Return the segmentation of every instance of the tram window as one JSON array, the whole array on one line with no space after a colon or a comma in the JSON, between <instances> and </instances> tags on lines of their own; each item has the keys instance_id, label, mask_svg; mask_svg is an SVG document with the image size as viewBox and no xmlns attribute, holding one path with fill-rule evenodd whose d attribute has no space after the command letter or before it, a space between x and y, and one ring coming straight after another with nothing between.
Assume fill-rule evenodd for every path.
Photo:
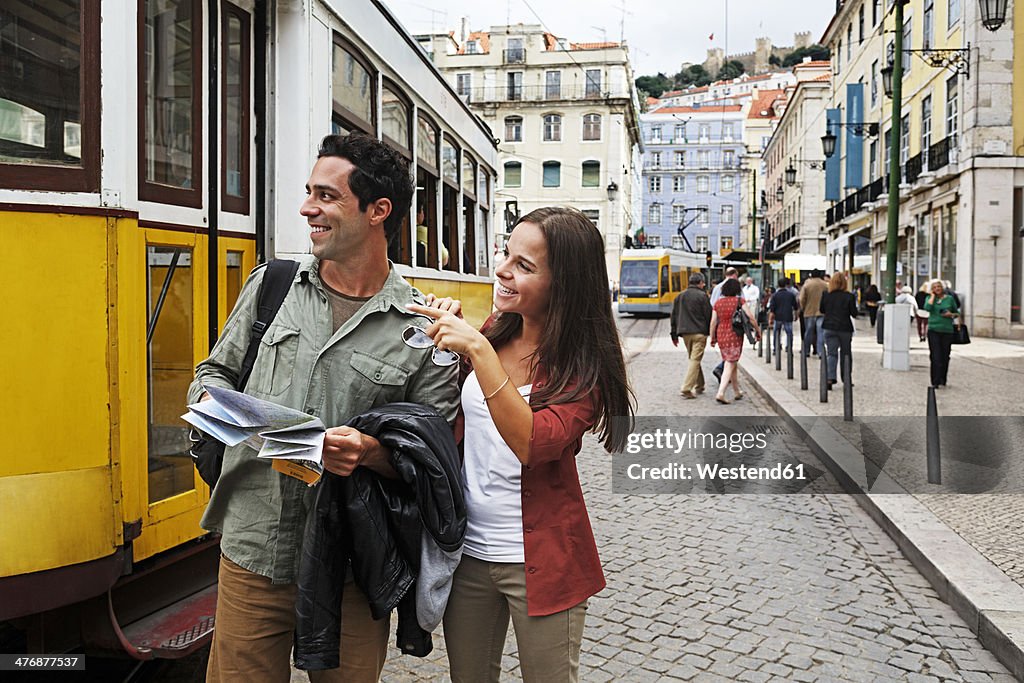
<instances>
[{"instance_id":1,"label":"tram window","mask_svg":"<svg viewBox=\"0 0 1024 683\"><path fill-rule=\"evenodd\" d=\"M444 180L456 186L459 184L458 148L445 136L442 142L442 175Z\"/></svg>"},{"instance_id":2,"label":"tram window","mask_svg":"<svg viewBox=\"0 0 1024 683\"><path fill-rule=\"evenodd\" d=\"M226 280L225 285L227 298L226 305L227 310L232 311L237 300L244 282L245 278L242 268L243 260L243 252L238 251L228 250L226 254Z\"/></svg>"},{"instance_id":3,"label":"tram window","mask_svg":"<svg viewBox=\"0 0 1024 683\"><path fill-rule=\"evenodd\" d=\"M477 198L481 205L485 206L489 206L490 202L490 177L484 167L480 165L479 170L478 179Z\"/></svg>"},{"instance_id":4,"label":"tram window","mask_svg":"<svg viewBox=\"0 0 1024 683\"><path fill-rule=\"evenodd\" d=\"M464 152L462 166L462 182L463 192L470 194L475 196L476 190L476 164L472 157Z\"/></svg>"},{"instance_id":5,"label":"tram window","mask_svg":"<svg viewBox=\"0 0 1024 683\"><path fill-rule=\"evenodd\" d=\"M463 265L463 273L476 274L476 233L475 229L476 209L476 203L469 195L464 195L463 200L463 213L465 228L464 232Z\"/></svg>"},{"instance_id":6,"label":"tram window","mask_svg":"<svg viewBox=\"0 0 1024 683\"><path fill-rule=\"evenodd\" d=\"M392 262L408 265L412 265L411 256L409 222L408 215L405 215L399 228L398 231L388 244L388 257Z\"/></svg>"},{"instance_id":7,"label":"tram window","mask_svg":"<svg viewBox=\"0 0 1024 683\"><path fill-rule=\"evenodd\" d=\"M477 274L486 275L489 267L489 256L492 252L488 249L489 221L489 210L485 207L481 206L479 210L479 215L476 232L477 238L476 242L477 258Z\"/></svg>"},{"instance_id":8,"label":"tram window","mask_svg":"<svg viewBox=\"0 0 1024 683\"><path fill-rule=\"evenodd\" d=\"M339 35L335 34L334 39L332 69L332 91L334 120L341 119L368 133L375 133L374 118L374 95L376 79L370 66L352 46Z\"/></svg>"},{"instance_id":9,"label":"tram window","mask_svg":"<svg viewBox=\"0 0 1024 683\"><path fill-rule=\"evenodd\" d=\"M222 202L225 210L249 215L249 154L250 150L249 133L250 106L249 93L249 57L250 51L249 14L225 1L224 6L222 87L224 100L222 124Z\"/></svg>"},{"instance_id":10,"label":"tram window","mask_svg":"<svg viewBox=\"0 0 1024 683\"><path fill-rule=\"evenodd\" d=\"M188 426L180 417L193 374L193 348L194 330L193 309L192 250L186 246L151 246L147 246L148 375L148 497L151 504L194 488L194 470L188 451Z\"/></svg>"},{"instance_id":11,"label":"tram window","mask_svg":"<svg viewBox=\"0 0 1024 683\"><path fill-rule=\"evenodd\" d=\"M458 214L459 210L458 201L458 191L445 183L443 189L442 222L442 243L444 248L448 253L448 259L446 263L442 262L442 268L456 272L460 270L459 264L461 252L459 247L458 226Z\"/></svg>"},{"instance_id":12,"label":"tram window","mask_svg":"<svg viewBox=\"0 0 1024 683\"><path fill-rule=\"evenodd\" d=\"M382 99L382 118L381 125L383 135L388 143L404 151L410 149L410 107L398 93L389 87L384 87Z\"/></svg>"},{"instance_id":13,"label":"tram window","mask_svg":"<svg viewBox=\"0 0 1024 683\"><path fill-rule=\"evenodd\" d=\"M624 294L630 293L630 289L637 290L645 296L656 283L657 273L657 263L652 261L622 261L621 268L620 286Z\"/></svg>"},{"instance_id":14,"label":"tram window","mask_svg":"<svg viewBox=\"0 0 1024 683\"><path fill-rule=\"evenodd\" d=\"M670 288L669 277L669 269L667 265L661 266L660 287L661 293L663 294L668 292Z\"/></svg>"},{"instance_id":15,"label":"tram window","mask_svg":"<svg viewBox=\"0 0 1024 683\"><path fill-rule=\"evenodd\" d=\"M418 163L423 164L436 173L438 166L438 132L436 127L429 120L421 115L418 119L417 152L417 157Z\"/></svg>"},{"instance_id":16,"label":"tram window","mask_svg":"<svg viewBox=\"0 0 1024 683\"><path fill-rule=\"evenodd\" d=\"M99 31L99 3L95 0L17 0L0 5L0 43L3 47L0 88L0 186L29 189L98 190L99 142L99 59L83 59L83 54L98 53Z\"/></svg>"},{"instance_id":17,"label":"tram window","mask_svg":"<svg viewBox=\"0 0 1024 683\"><path fill-rule=\"evenodd\" d=\"M416 200L417 204L416 249L416 267L438 268L438 243L436 225L436 213L437 179L423 168L417 168L417 187Z\"/></svg>"}]
</instances>

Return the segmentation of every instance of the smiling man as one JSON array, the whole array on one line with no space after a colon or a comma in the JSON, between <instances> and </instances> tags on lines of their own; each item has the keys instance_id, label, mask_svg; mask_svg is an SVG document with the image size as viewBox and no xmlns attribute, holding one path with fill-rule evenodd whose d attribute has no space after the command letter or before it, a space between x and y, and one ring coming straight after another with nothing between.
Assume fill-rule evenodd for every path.
<instances>
[{"instance_id":1,"label":"smiling man","mask_svg":"<svg viewBox=\"0 0 1024 683\"><path fill-rule=\"evenodd\" d=\"M409 210L413 189L407 161L384 144L363 134L324 137L306 188L307 196L299 211L308 224L313 253L302 258L290 291L262 341L245 393L318 416L328 427L322 456L326 470L344 477L360 466L391 475L387 451L374 439L342 424L371 408L400 400L430 405L453 423L458 405L457 366L433 362L432 347L418 348L405 342L403 334L411 323L422 328L424 320L407 311L406 304L424 300L393 268L387 257L387 245L397 234ZM207 671L207 681L289 681L295 614L296 584L306 514L315 489L276 471L245 444L226 448L223 468L201 525L222 535L216 628ZM313 681L378 681L386 654L390 620L373 621L366 597L349 577L343 590L341 668L311 673ZM190 403L203 398L204 386L234 388L246 352L265 268L257 268L251 275L209 358L198 365L189 393Z\"/></svg>"}]
</instances>

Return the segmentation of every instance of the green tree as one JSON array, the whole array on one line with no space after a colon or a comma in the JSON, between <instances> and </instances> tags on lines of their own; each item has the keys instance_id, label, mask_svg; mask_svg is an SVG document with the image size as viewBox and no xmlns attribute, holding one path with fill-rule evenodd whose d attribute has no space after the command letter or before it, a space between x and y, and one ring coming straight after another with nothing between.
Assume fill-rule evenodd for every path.
<instances>
[{"instance_id":1,"label":"green tree","mask_svg":"<svg viewBox=\"0 0 1024 683\"><path fill-rule=\"evenodd\" d=\"M777 55L773 54L769 58L769 64L773 66L782 66L782 61Z\"/></svg>"},{"instance_id":2,"label":"green tree","mask_svg":"<svg viewBox=\"0 0 1024 683\"><path fill-rule=\"evenodd\" d=\"M830 59L831 54L827 47L817 44L804 48L799 48L791 53L783 60L782 65L785 67L791 67L802 62L805 57L809 57L815 61L822 60L826 61Z\"/></svg>"},{"instance_id":3,"label":"green tree","mask_svg":"<svg viewBox=\"0 0 1024 683\"><path fill-rule=\"evenodd\" d=\"M693 86L699 87L707 85L711 83L712 79L701 64L694 64L682 70L674 76L675 87L680 88L685 88Z\"/></svg>"},{"instance_id":4,"label":"green tree","mask_svg":"<svg viewBox=\"0 0 1024 683\"><path fill-rule=\"evenodd\" d=\"M718 76L718 80L730 80L738 77L745 73L745 68L741 61L735 60L730 60L725 63L720 70Z\"/></svg>"},{"instance_id":5,"label":"green tree","mask_svg":"<svg viewBox=\"0 0 1024 683\"><path fill-rule=\"evenodd\" d=\"M637 78L635 82L637 90L649 96L657 98L664 92L672 88L673 84L672 80L663 73L659 72L656 76L641 76Z\"/></svg>"}]
</instances>

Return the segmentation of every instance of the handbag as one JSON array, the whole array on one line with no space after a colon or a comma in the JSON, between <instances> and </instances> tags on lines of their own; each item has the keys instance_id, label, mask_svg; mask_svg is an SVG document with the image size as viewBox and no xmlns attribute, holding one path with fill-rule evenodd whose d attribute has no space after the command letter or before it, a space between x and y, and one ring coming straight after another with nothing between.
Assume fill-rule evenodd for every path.
<instances>
[{"instance_id":1,"label":"handbag","mask_svg":"<svg viewBox=\"0 0 1024 683\"><path fill-rule=\"evenodd\" d=\"M756 334L754 326L749 317L746 313L741 302L737 307L732 316L731 320L731 324L735 333L742 338L745 334L750 344L756 343Z\"/></svg>"},{"instance_id":2,"label":"handbag","mask_svg":"<svg viewBox=\"0 0 1024 683\"><path fill-rule=\"evenodd\" d=\"M281 306L290 288L299 264L294 260L276 259L267 263L267 271L261 283L258 298L257 315L251 326L249 345L238 375L237 391L244 390L255 363L256 356L262 339ZM198 472L205 483L212 489L220 476L224 456L225 444L193 428L188 436L191 442L189 453Z\"/></svg>"},{"instance_id":3,"label":"handbag","mask_svg":"<svg viewBox=\"0 0 1024 683\"><path fill-rule=\"evenodd\" d=\"M967 325L962 322L954 326L953 339L951 343L957 345L963 345L970 344L971 341Z\"/></svg>"}]
</instances>

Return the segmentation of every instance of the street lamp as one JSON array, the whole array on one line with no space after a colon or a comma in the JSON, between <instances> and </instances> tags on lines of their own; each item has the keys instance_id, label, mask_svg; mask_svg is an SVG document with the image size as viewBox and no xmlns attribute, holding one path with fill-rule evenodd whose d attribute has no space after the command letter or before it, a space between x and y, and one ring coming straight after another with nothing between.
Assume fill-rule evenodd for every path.
<instances>
[{"instance_id":1,"label":"street lamp","mask_svg":"<svg viewBox=\"0 0 1024 683\"><path fill-rule=\"evenodd\" d=\"M617 195L618 189L618 185L612 180L606 188L609 201L614 201Z\"/></svg>"},{"instance_id":2,"label":"street lamp","mask_svg":"<svg viewBox=\"0 0 1024 683\"><path fill-rule=\"evenodd\" d=\"M821 139L823 148L823 152L826 158L831 158L835 151L837 136L830 131L827 131L825 135Z\"/></svg>"},{"instance_id":3,"label":"street lamp","mask_svg":"<svg viewBox=\"0 0 1024 683\"><path fill-rule=\"evenodd\" d=\"M784 188L780 185L777 189L775 195L776 200L779 202L783 201L784 197Z\"/></svg>"},{"instance_id":4,"label":"street lamp","mask_svg":"<svg viewBox=\"0 0 1024 683\"><path fill-rule=\"evenodd\" d=\"M796 170L791 164L784 171L786 185L792 186L796 184Z\"/></svg>"},{"instance_id":5,"label":"street lamp","mask_svg":"<svg viewBox=\"0 0 1024 683\"><path fill-rule=\"evenodd\" d=\"M1007 12L1008 0L980 0L980 11L983 26L990 31L995 31L999 29L1005 21Z\"/></svg>"},{"instance_id":6,"label":"street lamp","mask_svg":"<svg viewBox=\"0 0 1024 683\"><path fill-rule=\"evenodd\" d=\"M891 63L880 70L884 92L887 98L892 98L893 82L893 67Z\"/></svg>"},{"instance_id":7,"label":"street lamp","mask_svg":"<svg viewBox=\"0 0 1024 683\"><path fill-rule=\"evenodd\" d=\"M828 122L827 125L826 133L821 139L825 156L829 158L834 154L836 145L837 137L832 131L832 127L846 127L850 129L852 134L859 137L873 137L878 135L879 131L879 124L875 122L869 123L854 123Z\"/></svg>"}]
</instances>

